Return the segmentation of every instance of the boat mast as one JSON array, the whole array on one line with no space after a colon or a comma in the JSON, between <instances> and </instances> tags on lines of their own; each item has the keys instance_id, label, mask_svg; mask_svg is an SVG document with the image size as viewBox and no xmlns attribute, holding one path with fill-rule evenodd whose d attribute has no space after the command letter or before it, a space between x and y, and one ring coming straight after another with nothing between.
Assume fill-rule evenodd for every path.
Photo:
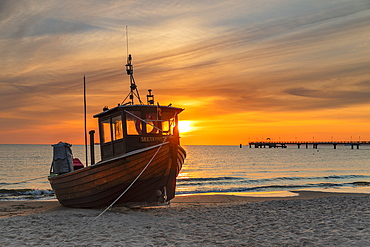
<instances>
[{"instance_id":1,"label":"boat mast","mask_svg":"<svg viewBox=\"0 0 370 247\"><path fill-rule=\"evenodd\" d=\"M87 145L87 132L86 115L86 90L85 75L84 76L84 120L85 136L85 148L86 162L86 166L88 166L88 162Z\"/></svg>"},{"instance_id":2,"label":"boat mast","mask_svg":"<svg viewBox=\"0 0 370 247\"><path fill-rule=\"evenodd\" d=\"M122 103L122 105L130 104L133 105L134 103L134 95L139 100L140 104L144 104L143 103L140 98L138 90L133 76L133 70L132 59L131 54L128 54L128 40L127 25L126 28L126 33L127 51L127 58L126 71L128 76L129 74L130 78L130 92L126 97ZM124 103L129 95L129 102L125 103Z\"/></svg>"}]
</instances>

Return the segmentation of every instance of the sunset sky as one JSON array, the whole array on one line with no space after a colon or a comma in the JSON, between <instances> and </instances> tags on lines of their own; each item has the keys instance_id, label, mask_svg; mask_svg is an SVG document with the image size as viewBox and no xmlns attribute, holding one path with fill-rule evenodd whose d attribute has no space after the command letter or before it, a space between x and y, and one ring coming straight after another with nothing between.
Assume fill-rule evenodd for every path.
<instances>
[{"instance_id":1,"label":"sunset sky","mask_svg":"<svg viewBox=\"0 0 370 247\"><path fill-rule=\"evenodd\" d=\"M103 106L114 107L124 99L129 90L129 79L125 72L126 54L126 25L129 32L129 53L133 56L134 76L143 100L148 89L152 89L157 103L185 108L178 118L184 121L190 121L191 130L182 134L182 145L237 145L268 138L290 141L319 140L370 140L370 2L366 0L306 0L164 1L136 1L0 1L0 144L53 144L62 140L73 144L84 144L83 107L83 76L86 75L87 89L88 129L97 129L97 120L91 116L102 111Z\"/></svg>"}]
</instances>

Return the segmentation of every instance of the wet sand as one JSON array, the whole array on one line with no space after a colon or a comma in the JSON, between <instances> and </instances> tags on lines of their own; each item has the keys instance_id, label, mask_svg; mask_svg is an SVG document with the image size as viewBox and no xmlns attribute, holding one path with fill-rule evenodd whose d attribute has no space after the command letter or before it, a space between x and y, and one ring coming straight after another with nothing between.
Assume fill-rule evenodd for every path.
<instances>
[{"instance_id":1,"label":"wet sand","mask_svg":"<svg viewBox=\"0 0 370 247\"><path fill-rule=\"evenodd\" d=\"M255 197L224 195L206 195L180 196L171 201L171 205L167 206L133 209L122 207L115 207L96 219L103 209L74 209L62 207L57 201L0 201L0 233L1 239L0 246L146 246L286 246L370 246L370 194L332 193L299 191L299 195L290 197Z\"/></svg>"}]
</instances>

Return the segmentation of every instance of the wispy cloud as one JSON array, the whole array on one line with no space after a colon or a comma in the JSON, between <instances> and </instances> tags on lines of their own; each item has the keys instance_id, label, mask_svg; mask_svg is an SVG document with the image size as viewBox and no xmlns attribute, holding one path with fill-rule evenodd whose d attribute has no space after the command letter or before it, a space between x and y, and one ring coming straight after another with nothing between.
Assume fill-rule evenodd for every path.
<instances>
[{"instance_id":1,"label":"wispy cloud","mask_svg":"<svg viewBox=\"0 0 370 247\"><path fill-rule=\"evenodd\" d=\"M198 117L197 112L206 112L207 116L226 116L256 112L267 115L273 113L286 114L369 106L370 76L368 70L370 62L370 3L366 1L306 1L280 0L276 1L163 1L159 2L147 1L47 1L1 1L0 6L0 116L0 127L9 132L14 125L18 129L26 129L30 126L56 125L61 121L76 121L81 118L82 76L87 75L91 114L96 113L104 105L115 105L125 97L128 84L124 69L126 57L125 26L129 25L129 48L134 57L135 75L140 89L151 88L160 102L198 102L187 106L187 111Z\"/></svg>"}]
</instances>

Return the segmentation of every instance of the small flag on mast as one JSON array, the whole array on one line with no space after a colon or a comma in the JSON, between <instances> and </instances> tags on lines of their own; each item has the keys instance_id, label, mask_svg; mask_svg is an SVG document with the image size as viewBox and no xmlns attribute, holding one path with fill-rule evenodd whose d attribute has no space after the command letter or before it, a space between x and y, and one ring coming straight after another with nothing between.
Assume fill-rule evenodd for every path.
<instances>
[{"instance_id":1,"label":"small flag on mast","mask_svg":"<svg viewBox=\"0 0 370 247\"><path fill-rule=\"evenodd\" d=\"M162 111L158 102L157 103L157 114L160 118L162 115Z\"/></svg>"}]
</instances>

